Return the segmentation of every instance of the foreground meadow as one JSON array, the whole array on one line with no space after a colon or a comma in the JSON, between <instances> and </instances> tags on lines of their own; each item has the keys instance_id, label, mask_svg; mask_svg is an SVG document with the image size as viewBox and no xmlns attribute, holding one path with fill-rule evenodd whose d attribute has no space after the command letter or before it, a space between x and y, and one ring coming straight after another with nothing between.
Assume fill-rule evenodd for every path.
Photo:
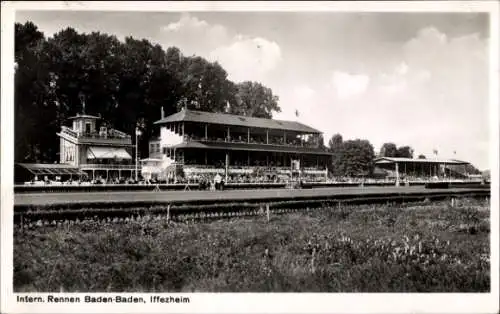
<instances>
[{"instance_id":1,"label":"foreground meadow","mask_svg":"<svg viewBox=\"0 0 500 314\"><path fill-rule=\"evenodd\" d=\"M14 231L14 291L19 292L165 292L169 291L188 292L486 292L490 290L489 208L487 203L474 200L462 200L452 208L449 202L412 205L332 207L307 212L272 216L269 224L265 217L243 218L191 223L168 223L163 219L149 217L126 223L86 221L77 225L49 226Z\"/></svg>"}]
</instances>

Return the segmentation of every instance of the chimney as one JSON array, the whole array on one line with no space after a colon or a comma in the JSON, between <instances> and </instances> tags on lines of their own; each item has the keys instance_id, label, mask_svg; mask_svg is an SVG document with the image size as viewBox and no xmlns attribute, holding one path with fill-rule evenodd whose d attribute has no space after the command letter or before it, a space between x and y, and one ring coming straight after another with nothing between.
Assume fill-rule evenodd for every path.
<instances>
[{"instance_id":1,"label":"chimney","mask_svg":"<svg viewBox=\"0 0 500 314\"><path fill-rule=\"evenodd\" d=\"M161 119L165 118L164 117L164 109L165 108L161 107Z\"/></svg>"}]
</instances>

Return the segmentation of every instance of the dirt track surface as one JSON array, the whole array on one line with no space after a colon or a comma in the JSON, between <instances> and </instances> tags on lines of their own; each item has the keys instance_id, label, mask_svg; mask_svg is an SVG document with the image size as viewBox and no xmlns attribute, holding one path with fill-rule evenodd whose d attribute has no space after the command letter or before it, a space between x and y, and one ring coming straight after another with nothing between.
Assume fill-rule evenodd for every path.
<instances>
[{"instance_id":1,"label":"dirt track surface","mask_svg":"<svg viewBox=\"0 0 500 314\"><path fill-rule=\"evenodd\" d=\"M347 195L351 196L360 195L378 195L390 193L397 193L406 194L432 192L443 192L464 191L469 189L435 189L429 190L419 186L413 187L361 187L323 188L296 190L280 189L244 190L212 191L163 191L165 192L143 191L109 192L81 192L59 193L28 193L18 194L14 196L14 205L36 205L65 204L100 202L147 202L151 201L166 202L199 201L235 200L236 201L266 198L272 198L278 200L283 198L304 197L323 197L339 195Z\"/></svg>"}]
</instances>

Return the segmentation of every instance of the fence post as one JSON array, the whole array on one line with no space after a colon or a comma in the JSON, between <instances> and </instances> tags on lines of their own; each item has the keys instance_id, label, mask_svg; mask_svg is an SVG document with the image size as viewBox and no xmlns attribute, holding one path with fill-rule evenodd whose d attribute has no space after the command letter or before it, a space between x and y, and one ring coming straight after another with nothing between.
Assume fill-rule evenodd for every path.
<instances>
[{"instance_id":1,"label":"fence post","mask_svg":"<svg viewBox=\"0 0 500 314\"><path fill-rule=\"evenodd\" d=\"M168 204L167 209L167 223L171 222L170 221L170 206L172 205Z\"/></svg>"},{"instance_id":2,"label":"fence post","mask_svg":"<svg viewBox=\"0 0 500 314\"><path fill-rule=\"evenodd\" d=\"M315 262L316 248L314 247L312 251L311 264L311 271L314 275L315 271Z\"/></svg>"},{"instance_id":3,"label":"fence post","mask_svg":"<svg viewBox=\"0 0 500 314\"><path fill-rule=\"evenodd\" d=\"M269 204L266 204L267 221L269 224L270 220L270 209Z\"/></svg>"}]
</instances>

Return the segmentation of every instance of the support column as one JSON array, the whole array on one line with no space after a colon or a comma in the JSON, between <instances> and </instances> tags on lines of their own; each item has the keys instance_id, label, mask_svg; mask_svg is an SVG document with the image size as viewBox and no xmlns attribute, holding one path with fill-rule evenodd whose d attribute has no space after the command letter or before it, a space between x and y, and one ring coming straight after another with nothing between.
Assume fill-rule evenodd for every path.
<instances>
[{"instance_id":1,"label":"support column","mask_svg":"<svg viewBox=\"0 0 500 314\"><path fill-rule=\"evenodd\" d=\"M247 128L247 143L250 143L250 128Z\"/></svg>"},{"instance_id":2,"label":"support column","mask_svg":"<svg viewBox=\"0 0 500 314\"><path fill-rule=\"evenodd\" d=\"M182 137L184 137L185 133L185 124L186 123L182 122Z\"/></svg>"},{"instance_id":3,"label":"support column","mask_svg":"<svg viewBox=\"0 0 500 314\"><path fill-rule=\"evenodd\" d=\"M397 161L396 164L396 186L399 186L399 165Z\"/></svg>"},{"instance_id":4,"label":"support column","mask_svg":"<svg viewBox=\"0 0 500 314\"><path fill-rule=\"evenodd\" d=\"M207 162L207 152L206 150L204 156L205 154L204 158L205 156L205 165L209 164Z\"/></svg>"},{"instance_id":5,"label":"support column","mask_svg":"<svg viewBox=\"0 0 500 314\"><path fill-rule=\"evenodd\" d=\"M250 166L250 151L247 151L247 165Z\"/></svg>"},{"instance_id":6,"label":"support column","mask_svg":"<svg viewBox=\"0 0 500 314\"><path fill-rule=\"evenodd\" d=\"M208 138L208 137L207 134L208 136L207 128L208 124L205 124L205 140L209 139Z\"/></svg>"},{"instance_id":7,"label":"support column","mask_svg":"<svg viewBox=\"0 0 500 314\"><path fill-rule=\"evenodd\" d=\"M230 138L230 128L228 125L227 130L227 139L229 142Z\"/></svg>"},{"instance_id":8,"label":"support column","mask_svg":"<svg viewBox=\"0 0 500 314\"><path fill-rule=\"evenodd\" d=\"M269 144L269 131L270 130L266 129L266 144Z\"/></svg>"},{"instance_id":9,"label":"support column","mask_svg":"<svg viewBox=\"0 0 500 314\"><path fill-rule=\"evenodd\" d=\"M286 131L284 131L284 143L282 144L286 145Z\"/></svg>"},{"instance_id":10,"label":"support column","mask_svg":"<svg viewBox=\"0 0 500 314\"><path fill-rule=\"evenodd\" d=\"M225 161L225 181L227 184L228 180L229 164L229 154L230 153L226 152Z\"/></svg>"},{"instance_id":11,"label":"support column","mask_svg":"<svg viewBox=\"0 0 500 314\"><path fill-rule=\"evenodd\" d=\"M118 173L118 178L121 179L121 171L119 168Z\"/></svg>"},{"instance_id":12,"label":"support column","mask_svg":"<svg viewBox=\"0 0 500 314\"><path fill-rule=\"evenodd\" d=\"M269 157L266 153L266 167L269 167Z\"/></svg>"}]
</instances>

